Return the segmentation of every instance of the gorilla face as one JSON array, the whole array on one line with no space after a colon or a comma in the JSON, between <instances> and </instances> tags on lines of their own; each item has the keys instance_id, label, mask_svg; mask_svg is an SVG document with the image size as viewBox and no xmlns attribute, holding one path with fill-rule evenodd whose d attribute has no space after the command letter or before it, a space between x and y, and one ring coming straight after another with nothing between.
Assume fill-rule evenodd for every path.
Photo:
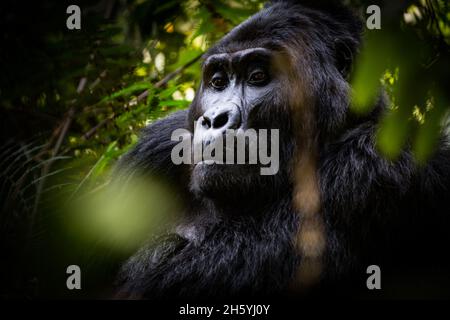
<instances>
[{"instance_id":1,"label":"gorilla face","mask_svg":"<svg viewBox=\"0 0 450 320\"><path fill-rule=\"evenodd\" d=\"M345 125L348 106L349 85L346 79L350 64L359 43L359 24L352 19L345 19L337 23L333 16L300 6L279 2L262 11L235 28L206 54L203 66L203 80L189 111L188 124L196 142L205 146L212 143L230 129L279 129L279 172L272 176L261 176L260 171L261 165L218 164L210 165L202 163L194 165L191 169L191 189L194 193L215 198L226 197L239 200L252 194L265 195L284 190L283 186L291 182L292 159L314 151L319 143L333 137Z\"/></svg>"},{"instance_id":2,"label":"gorilla face","mask_svg":"<svg viewBox=\"0 0 450 320\"><path fill-rule=\"evenodd\" d=\"M247 196L251 193L261 193L262 190L274 185L275 180L282 174L278 172L273 176L261 176L261 167L268 167L261 164L259 154L261 144L265 143L268 147L267 154L271 156L272 146L285 150L273 135L271 129L283 131L289 128L289 117L280 116L283 110L277 100L281 86L277 68L275 62L277 53L267 48L259 47L228 52L214 52L207 55L203 65L203 77L199 92L190 109L189 124L194 134L194 144L202 146L203 150L216 144L220 138L222 142L219 148L223 151L222 163L209 164L207 161L194 164L191 169L191 190L195 193L215 198L220 197L238 197ZM245 155L240 154L244 150L237 147L238 138L233 137L232 132L240 134L257 133L258 144L252 144L250 138L245 139ZM257 163L251 163L250 158L251 152L256 152ZM226 158L231 150L232 163L228 162ZM240 156L245 156L245 163L237 162ZM266 129L266 135L260 135L260 129ZM232 146L227 144L227 138L234 142ZM275 159L279 164L282 159Z\"/></svg>"}]
</instances>

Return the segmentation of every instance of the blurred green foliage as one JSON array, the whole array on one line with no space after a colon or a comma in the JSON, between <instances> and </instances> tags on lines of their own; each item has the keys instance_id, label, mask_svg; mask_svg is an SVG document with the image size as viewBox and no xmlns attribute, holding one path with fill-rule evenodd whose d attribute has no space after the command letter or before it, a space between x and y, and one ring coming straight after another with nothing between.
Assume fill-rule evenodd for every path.
<instances>
[{"instance_id":1,"label":"blurred green foliage","mask_svg":"<svg viewBox=\"0 0 450 320\"><path fill-rule=\"evenodd\" d=\"M418 0L399 3L391 2L382 7L382 30L367 30L365 34L364 45L357 60L353 80L353 110L360 113L369 112L383 85L389 94L391 105L389 113L384 117L379 130L377 142L381 152L391 159L396 159L406 145L410 145L418 163L423 164L430 158L441 136L442 130L445 126L450 106L450 93L449 89L450 77L450 2L441 0Z\"/></svg>"}]
</instances>

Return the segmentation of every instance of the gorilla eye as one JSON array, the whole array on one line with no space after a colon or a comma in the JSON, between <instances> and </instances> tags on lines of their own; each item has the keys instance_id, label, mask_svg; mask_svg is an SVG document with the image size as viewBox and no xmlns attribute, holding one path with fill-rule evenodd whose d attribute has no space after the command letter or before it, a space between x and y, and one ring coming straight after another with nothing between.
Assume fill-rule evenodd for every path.
<instances>
[{"instance_id":1,"label":"gorilla eye","mask_svg":"<svg viewBox=\"0 0 450 320\"><path fill-rule=\"evenodd\" d=\"M216 73L212 78L210 82L210 83L215 89L219 90L223 90L228 84L228 78L222 73Z\"/></svg>"},{"instance_id":2,"label":"gorilla eye","mask_svg":"<svg viewBox=\"0 0 450 320\"><path fill-rule=\"evenodd\" d=\"M248 81L251 84L257 85L261 85L265 84L268 79L268 75L263 71L262 70L258 70L251 73L251 74Z\"/></svg>"}]
</instances>

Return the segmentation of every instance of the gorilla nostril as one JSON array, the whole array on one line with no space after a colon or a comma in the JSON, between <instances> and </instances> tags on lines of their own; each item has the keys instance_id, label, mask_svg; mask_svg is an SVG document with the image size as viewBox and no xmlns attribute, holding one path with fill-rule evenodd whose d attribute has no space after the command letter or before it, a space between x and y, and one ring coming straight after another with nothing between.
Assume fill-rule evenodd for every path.
<instances>
[{"instance_id":1,"label":"gorilla nostril","mask_svg":"<svg viewBox=\"0 0 450 320\"><path fill-rule=\"evenodd\" d=\"M207 128L207 129L211 128L211 122L209 118L205 117L203 117L201 124L202 126Z\"/></svg>"},{"instance_id":2,"label":"gorilla nostril","mask_svg":"<svg viewBox=\"0 0 450 320\"><path fill-rule=\"evenodd\" d=\"M213 124L213 128L220 128L226 125L229 119L228 112L226 112L219 115L215 118L214 119Z\"/></svg>"}]
</instances>

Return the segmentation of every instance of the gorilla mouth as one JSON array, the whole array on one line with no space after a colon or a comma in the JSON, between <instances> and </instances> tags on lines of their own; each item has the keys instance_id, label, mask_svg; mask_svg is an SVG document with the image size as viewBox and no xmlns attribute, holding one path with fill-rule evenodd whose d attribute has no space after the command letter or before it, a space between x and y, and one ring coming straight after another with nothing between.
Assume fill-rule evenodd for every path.
<instances>
[{"instance_id":1,"label":"gorilla mouth","mask_svg":"<svg viewBox=\"0 0 450 320\"><path fill-rule=\"evenodd\" d=\"M176 165L183 164L194 165L196 168L199 164L203 165L258 165L260 168L260 175L274 175L278 173L280 160L279 153L279 129L261 129L257 130L253 129L241 130L243 129L233 130L229 129L222 133L217 133L213 135L201 134L194 131L193 136L188 130L178 129L172 133L171 140L180 142L173 146L171 154L171 160Z\"/></svg>"},{"instance_id":2,"label":"gorilla mouth","mask_svg":"<svg viewBox=\"0 0 450 320\"><path fill-rule=\"evenodd\" d=\"M240 129L238 130L227 130L226 133L207 139L197 139L194 132L193 157L195 166L200 165L211 165L254 166L261 166L260 175L273 175L277 173L279 168L279 133L277 129L270 130L270 137L267 129L260 129L257 131L253 129L244 130Z\"/></svg>"}]
</instances>

